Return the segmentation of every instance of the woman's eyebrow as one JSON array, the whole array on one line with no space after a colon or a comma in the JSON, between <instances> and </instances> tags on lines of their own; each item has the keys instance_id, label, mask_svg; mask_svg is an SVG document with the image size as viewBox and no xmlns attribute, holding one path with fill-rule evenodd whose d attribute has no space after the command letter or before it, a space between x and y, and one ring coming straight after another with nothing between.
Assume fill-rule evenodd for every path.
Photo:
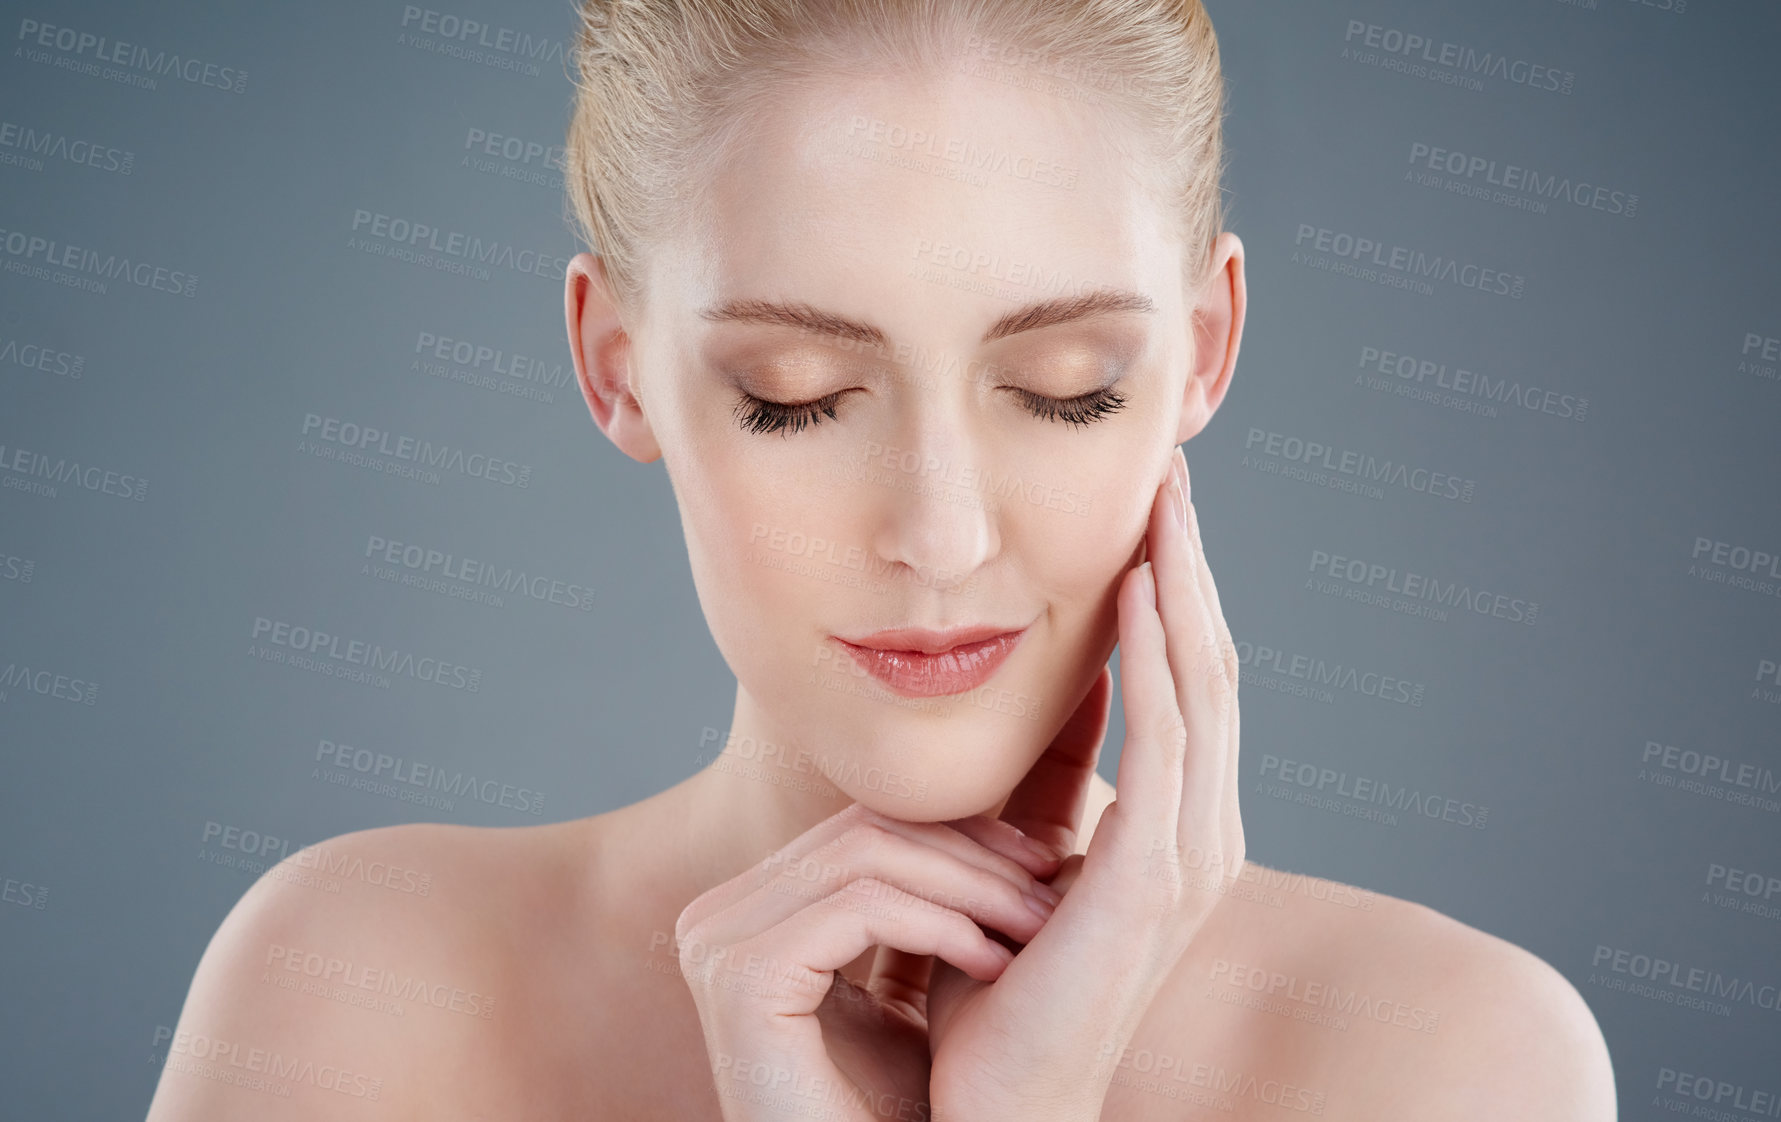
<instances>
[{"instance_id":1,"label":"woman's eyebrow","mask_svg":"<svg viewBox=\"0 0 1781 1122\"><path fill-rule=\"evenodd\" d=\"M888 335L875 325L816 308L806 302L751 299L730 299L703 310L700 315L707 320L753 322L794 327L812 333L837 337L886 349L890 347ZM1155 311L1155 304L1146 296L1126 290L1101 288L1077 295L1037 301L1000 317L982 336L983 343L1043 327L1108 313Z\"/></svg>"}]
</instances>

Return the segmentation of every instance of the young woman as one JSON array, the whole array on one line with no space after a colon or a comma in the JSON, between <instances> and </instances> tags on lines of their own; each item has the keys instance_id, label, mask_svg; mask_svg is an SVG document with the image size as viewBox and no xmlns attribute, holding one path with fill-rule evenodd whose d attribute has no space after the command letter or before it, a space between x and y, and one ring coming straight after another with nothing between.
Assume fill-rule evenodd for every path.
<instances>
[{"instance_id":1,"label":"young woman","mask_svg":"<svg viewBox=\"0 0 1781 1122\"><path fill-rule=\"evenodd\" d=\"M565 285L569 344L592 419L626 456L664 464L676 495L700 603L738 685L732 722L708 767L663 793L606 815L523 830L410 825L352 833L306 852L312 869L370 860L430 877L425 897L343 877L336 893L270 874L248 891L206 949L169 1051L150 1121L220 1118L1009 1120L1264 1118L1607 1120L1616 1116L1613 1079L1600 1030L1572 986L1531 954L1420 906L1247 862L1239 806L1237 668L1179 446L1207 427L1231 384L1246 308L1242 244L1220 226L1222 79L1212 27L1196 0L593 0L585 6L567 181L592 254L575 257ZM1114 786L1094 773L1113 695L1108 659L1118 643L1126 734Z\"/></svg>"}]
</instances>

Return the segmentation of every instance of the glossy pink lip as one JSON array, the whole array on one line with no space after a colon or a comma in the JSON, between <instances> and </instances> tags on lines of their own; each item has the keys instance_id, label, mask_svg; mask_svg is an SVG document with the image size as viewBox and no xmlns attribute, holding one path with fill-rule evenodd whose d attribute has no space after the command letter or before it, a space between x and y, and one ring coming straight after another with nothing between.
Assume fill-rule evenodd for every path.
<instances>
[{"instance_id":1,"label":"glossy pink lip","mask_svg":"<svg viewBox=\"0 0 1781 1122\"><path fill-rule=\"evenodd\" d=\"M992 625L938 632L924 629L892 629L851 641L834 637L864 669L894 692L907 697L935 697L961 693L975 688L990 678L1016 647L1026 629L1007 630Z\"/></svg>"}]
</instances>

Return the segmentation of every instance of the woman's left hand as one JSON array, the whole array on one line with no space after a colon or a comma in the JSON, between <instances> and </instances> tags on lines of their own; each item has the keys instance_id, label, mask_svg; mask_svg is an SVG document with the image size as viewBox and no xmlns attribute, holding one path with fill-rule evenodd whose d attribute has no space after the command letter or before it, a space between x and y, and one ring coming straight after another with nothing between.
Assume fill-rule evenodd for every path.
<instances>
[{"instance_id":1,"label":"woman's left hand","mask_svg":"<svg viewBox=\"0 0 1781 1122\"><path fill-rule=\"evenodd\" d=\"M1025 1122L1085 1122L1098 1117L1117 1062L1156 994L1242 867L1245 852L1238 797L1238 660L1203 553L1187 487L1185 459L1177 448L1168 478L1157 488L1147 530L1148 561L1128 572L1117 594L1123 704L1127 728L1116 780L1117 799L1101 817L1085 857L1070 857L1051 884L1066 894L1053 915L992 984L979 981L936 961L929 987L930 1094L935 1122L1019 1119ZM1076 712L1010 798L1001 817L1069 854L1105 729L1112 688L1105 669Z\"/></svg>"}]
</instances>

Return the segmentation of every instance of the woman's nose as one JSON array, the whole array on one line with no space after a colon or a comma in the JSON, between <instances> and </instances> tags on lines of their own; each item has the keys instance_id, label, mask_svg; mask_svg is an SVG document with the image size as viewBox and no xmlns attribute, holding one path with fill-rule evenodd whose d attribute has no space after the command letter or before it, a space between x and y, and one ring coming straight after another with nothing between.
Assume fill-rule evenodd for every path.
<instances>
[{"instance_id":1,"label":"woman's nose","mask_svg":"<svg viewBox=\"0 0 1781 1122\"><path fill-rule=\"evenodd\" d=\"M873 458L865 482L871 497L862 497L873 517L871 545L883 560L906 565L924 579L936 577L949 581L965 581L999 551L998 502L987 486L995 474L958 442L930 438L908 448L886 448Z\"/></svg>"}]
</instances>

